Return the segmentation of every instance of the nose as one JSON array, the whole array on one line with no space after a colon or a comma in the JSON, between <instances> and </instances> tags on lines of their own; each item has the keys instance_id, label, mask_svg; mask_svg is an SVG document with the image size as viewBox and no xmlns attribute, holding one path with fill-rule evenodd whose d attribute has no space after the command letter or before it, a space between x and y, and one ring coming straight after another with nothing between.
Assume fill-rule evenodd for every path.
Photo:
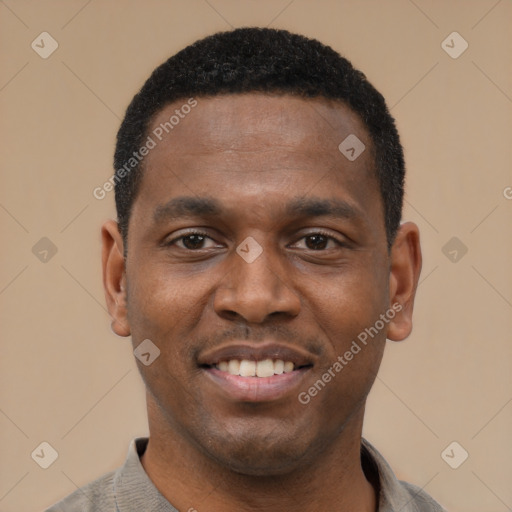
<instances>
[{"instance_id":1,"label":"nose","mask_svg":"<svg viewBox=\"0 0 512 512\"><path fill-rule=\"evenodd\" d=\"M299 314L301 306L300 298L293 290L287 281L284 267L277 263L277 257L271 258L270 250L266 249L251 263L246 261L235 252L230 257L230 269L223 279L215 294L214 301L214 309L218 315L233 318L233 316L240 317L249 323L262 323L272 315L275 316L279 313L289 317L293 317Z\"/></svg>"}]
</instances>

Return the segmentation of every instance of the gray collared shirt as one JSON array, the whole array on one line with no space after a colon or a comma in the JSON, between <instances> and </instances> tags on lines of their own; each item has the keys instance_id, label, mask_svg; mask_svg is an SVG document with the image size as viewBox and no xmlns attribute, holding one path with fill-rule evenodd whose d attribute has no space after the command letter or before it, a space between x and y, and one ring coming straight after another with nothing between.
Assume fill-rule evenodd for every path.
<instances>
[{"instance_id":1,"label":"gray collared shirt","mask_svg":"<svg viewBox=\"0 0 512 512\"><path fill-rule=\"evenodd\" d=\"M117 470L106 474L93 482L77 490L63 500L46 510L46 512L178 512L156 488L144 470L139 457L143 454L149 438L137 438L131 442L124 465ZM361 449L362 461L365 471L374 471L380 487L378 512L447 512L420 488L411 484L397 480L393 472L381 454L367 441L363 438ZM195 510L191 506L189 510Z\"/></svg>"}]
</instances>

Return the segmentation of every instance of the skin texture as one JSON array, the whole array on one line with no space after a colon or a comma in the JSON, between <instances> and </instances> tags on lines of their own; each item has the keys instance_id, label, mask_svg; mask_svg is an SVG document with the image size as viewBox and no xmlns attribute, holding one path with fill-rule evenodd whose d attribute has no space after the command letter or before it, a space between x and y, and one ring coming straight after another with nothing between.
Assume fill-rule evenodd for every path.
<instances>
[{"instance_id":1,"label":"skin texture","mask_svg":"<svg viewBox=\"0 0 512 512\"><path fill-rule=\"evenodd\" d=\"M149 367L137 362L147 388L150 441L141 463L161 493L179 510L236 511L376 511L377 494L362 470L359 452L365 402L382 359L386 338L401 341L411 333L414 296L421 267L418 227L411 223L402 224L391 251L387 249L382 201L374 172L371 140L359 117L339 101L253 94L197 98L198 104L144 159L144 174L129 222L127 259L116 221L107 221L102 228L104 285L114 333L132 337L134 347L149 338L162 353ZM305 371L292 391L275 400L252 403L228 398L198 364L206 352L239 339L256 345L270 339L310 354L312 367ZM404 308L306 405L299 402L297 394L310 388L362 332L397 302ZM352 209L353 216L343 217L287 214L286 205L293 199L343 199ZM170 217L162 206L179 196L216 198L223 209L219 217L207 212L200 216ZM353 163L338 151L338 144L352 133L365 143L366 149ZM235 250L250 235L264 250L256 260L248 264ZM153 121L152 128L167 120L183 101L166 106ZM206 234L205 238L182 239L190 230Z\"/></svg>"}]
</instances>

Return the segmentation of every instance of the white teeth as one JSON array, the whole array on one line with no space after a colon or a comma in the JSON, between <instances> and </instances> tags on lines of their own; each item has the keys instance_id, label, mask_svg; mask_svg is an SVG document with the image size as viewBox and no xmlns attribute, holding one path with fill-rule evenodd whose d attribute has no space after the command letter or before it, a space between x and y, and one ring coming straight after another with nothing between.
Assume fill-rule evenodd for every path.
<instances>
[{"instance_id":1,"label":"white teeth","mask_svg":"<svg viewBox=\"0 0 512 512\"><path fill-rule=\"evenodd\" d=\"M273 375L274 375L274 364L272 360L271 359L267 359L262 361L258 361L256 365L256 373L257 377L269 377Z\"/></svg>"},{"instance_id":2,"label":"white teeth","mask_svg":"<svg viewBox=\"0 0 512 512\"><path fill-rule=\"evenodd\" d=\"M254 361L246 360L242 360L240 363L239 374L240 376L245 377L254 377L256 374L256 362Z\"/></svg>"},{"instance_id":3,"label":"white teeth","mask_svg":"<svg viewBox=\"0 0 512 512\"><path fill-rule=\"evenodd\" d=\"M228 361L222 361L215 365L217 369L235 376L250 377L270 377L274 375L280 375L284 373L288 373L293 371L295 366L293 362L289 361L266 359L261 361L245 360L239 360L233 359Z\"/></svg>"},{"instance_id":4,"label":"white teeth","mask_svg":"<svg viewBox=\"0 0 512 512\"><path fill-rule=\"evenodd\" d=\"M240 363L240 361L236 360L230 360L228 363L228 373L232 375L239 375Z\"/></svg>"}]
</instances>

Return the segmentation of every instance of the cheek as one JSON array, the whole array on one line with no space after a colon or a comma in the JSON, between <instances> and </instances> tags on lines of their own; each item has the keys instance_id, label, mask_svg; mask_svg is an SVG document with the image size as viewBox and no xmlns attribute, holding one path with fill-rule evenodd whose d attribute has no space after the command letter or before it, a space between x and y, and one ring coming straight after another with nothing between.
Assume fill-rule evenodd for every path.
<instances>
[{"instance_id":1,"label":"cheek","mask_svg":"<svg viewBox=\"0 0 512 512\"><path fill-rule=\"evenodd\" d=\"M366 397L373 383L381 361L385 345L387 323L381 326L380 317L388 308L387 279L381 262L375 262L371 265L353 267L353 271L343 273L324 283L325 287L316 287L315 298L312 302L315 306L314 314L318 325L329 339L329 347L322 361L322 366L318 371L318 378L329 381L325 387L330 389L327 393L322 392L323 406L336 408L341 413L349 410ZM375 330L376 321L380 328Z\"/></svg>"},{"instance_id":2,"label":"cheek","mask_svg":"<svg viewBox=\"0 0 512 512\"><path fill-rule=\"evenodd\" d=\"M309 301L308 306L315 320L329 338L332 346L339 352L345 348L346 343L354 339L367 328L373 325L379 317L387 308L387 282L383 273L371 270L367 267L347 272L341 270L339 274L315 283L308 292Z\"/></svg>"},{"instance_id":3,"label":"cheek","mask_svg":"<svg viewBox=\"0 0 512 512\"><path fill-rule=\"evenodd\" d=\"M186 342L198 321L199 309L197 298L190 286L171 284L170 280L164 279L157 272L149 270L141 273L139 279L134 278L129 281L128 308L128 316L131 329L134 349L144 340L148 339L157 346L160 353L157 359L149 366L145 366L138 363L143 378L149 388L153 390L163 389L165 394L174 389L172 393L175 396L183 394L178 388L184 387L185 391L194 369Z\"/></svg>"},{"instance_id":4,"label":"cheek","mask_svg":"<svg viewBox=\"0 0 512 512\"><path fill-rule=\"evenodd\" d=\"M194 327L198 322L197 318L198 310L197 298L190 287L173 285L167 279L163 279L154 271L142 272L139 280L133 279L128 302L129 317L134 348L144 339L149 339L161 350L158 357L149 367L137 362L142 377L149 392L158 406L158 410L167 416L168 421L175 424L191 403L196 403L198 398L194 396L193 380L197 369L193 363L187 342Z\"/></svg>"},{"instance_id":5,"label":"cheek","mask_svg":"<svg viewBox=\"0 0 512 512\"><path fill-rule=\"evenodd\" d=\"M169 266L154 264L139 265L137 274L130 277L128 281L128 311L131 329L145 337L145 331L156 332L160 335L172 332L187 322L192 322L197 306L198 290L194 284L198 280L190 279L181 279L179 274L171 274Z\"/></svg>"}]
</instances>

